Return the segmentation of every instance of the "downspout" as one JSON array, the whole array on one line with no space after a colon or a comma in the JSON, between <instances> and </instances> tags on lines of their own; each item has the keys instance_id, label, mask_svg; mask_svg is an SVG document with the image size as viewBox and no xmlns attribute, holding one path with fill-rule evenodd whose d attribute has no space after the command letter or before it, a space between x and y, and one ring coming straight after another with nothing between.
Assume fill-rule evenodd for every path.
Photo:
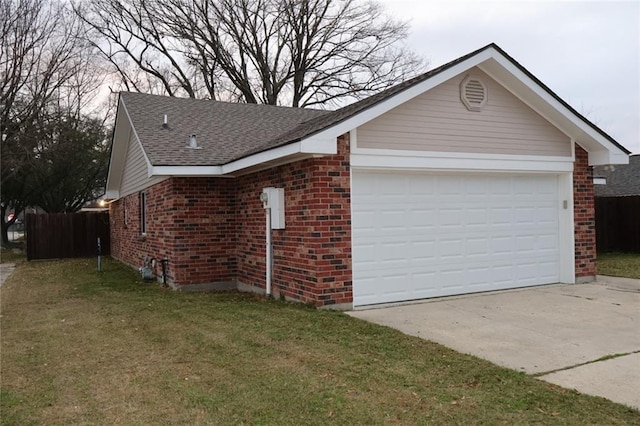
<instances>
[{"instance_id":1,"label":"downspout","mask_svg":"<svg viewBox=\"0 0 640 426\"><path fill-rule=\"evenodd\" d=\"M266 275L265 279L266 283L266 295L269 296L271 295L271 289L272 267L272 240L271 236L272 232L271 227L271 208L265 208L266 215Z\"/></svg>"}]
</instances>

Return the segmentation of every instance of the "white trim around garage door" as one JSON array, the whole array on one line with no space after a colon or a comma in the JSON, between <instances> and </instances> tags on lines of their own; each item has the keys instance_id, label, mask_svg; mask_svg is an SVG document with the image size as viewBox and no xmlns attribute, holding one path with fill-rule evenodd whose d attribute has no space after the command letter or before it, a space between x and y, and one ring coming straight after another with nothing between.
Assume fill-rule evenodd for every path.
<instances>
[{"instance_id":1,"label":"white trim around garage door","mask_svg":"<svg viewBox=\"0 0 640 426\"><path fill-rule=\"evenodd\" d=\"M359 147L357 129L350 131L351 150L350 161L352 168L402 170L436 170L510 172L572 173L575 156L573 139L571 143L571 156L544 156L501 154L419 151L413 151L390 149L371 149Z\"/></svg>"},{"instance_id":2,"label":"white trim around garage door","mask_svg":"<svg viewBox=\"0 0 640 426\"><path fill-rule=\"evenodd\" d=\"M377 167L370 164L365 167L361 165L352 167L351 177L352 181L352 235L354 267L353 283L354 287L354 306L362 306L371 304L424 298L419 296L409 296L406 300L400 295L391 295L390 298L362 296L363 293L359 287L359 270L363 269L356 263L367 256L361 256L357 251L364 241L358 241L359 236L358 221L362 216L357 203L363 198L359 196L358 179L354 179L354 174L385 174L396 178L401 175L464 176L477 176L481 178L487 176L502 177L506 180L519 176L525 178L539 176L539 181L550 182L557 182L557 203L556 208L558 233L557 238L557 274L554 279L560 282L567 283L575 282L573 219L573 183L572 172L563 170L559 171L544 171L553 167L535 166L532 171L522 170L491 169L467 168L440 167L433 169L421 167L411 167L408 163L403 167L391 167L381 159L374 164L382 163L386 165ZM456 294L447 290L443 293L431 296L429 292L422 292L428 297L436 297L440 295ZM478 287L481 292L492 288ZM549 279L538 284L549 283ZM523 286L521 282L513 287ZM463 289L459 294L469 292ZM504 286L495 288L506 288Z\"/></svg>"}]
</instances>

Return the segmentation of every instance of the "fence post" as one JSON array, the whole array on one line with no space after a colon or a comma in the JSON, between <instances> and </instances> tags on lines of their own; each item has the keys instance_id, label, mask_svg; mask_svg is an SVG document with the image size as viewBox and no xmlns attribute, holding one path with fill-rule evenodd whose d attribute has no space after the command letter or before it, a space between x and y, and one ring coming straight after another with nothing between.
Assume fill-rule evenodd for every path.
<instances>
[{"instance_id":1,"label":"fence post","mask_svg":"<svg viewBox=\"0 0 640 426\"><path fill-rule=\"evenodd\" d=\"M97 271L100 272L101 272L101 240L99 236L97 239Z\"/></svg>"}]
</instances>

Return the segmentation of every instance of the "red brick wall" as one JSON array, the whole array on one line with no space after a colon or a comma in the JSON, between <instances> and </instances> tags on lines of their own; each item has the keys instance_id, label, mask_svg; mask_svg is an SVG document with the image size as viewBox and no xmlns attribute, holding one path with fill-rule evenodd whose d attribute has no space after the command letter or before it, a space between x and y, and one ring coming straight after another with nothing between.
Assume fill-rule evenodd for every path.
<instances>
[{"instance_id":1,"label":"red brick wall","mask_svg":"<svg viewBox=\"0 0 640 426\"><path fill-rule=\"evenodd\" d=\"M111 220L112 256L136 267L140 267L144 256L159 259L169 259L167 278L169 283L179 285L232 281L235 277L235 227L233 182L226 178L174 178L168 179L145 190L147 201L147 233L143 236L140 231L140 198L138 193L126 197L111 204L110 216ZM127 208L127 224L124 223L124 204ZM155 272L159 275L162 267L158 264Z\"/></svg>"},{"instance_id":2,"label":"red brick wall","mask_svg":"<svg viewBox=\"0 0 640 426\"><path fill-rule=\"evenodd\" d=\"M274 265L272 283L272 292L319 306L352 302L351 275L351 230L350 201L349 146L348 135L338 138L338 155L300 161L242 177L237 179L238 243L238 282L265 288L265 212L259 199L262 188L271 186L284 188L286 229L272 231Z\"/></svg>"},{"instance_id":3,"label":"red brick wall","mask_svg":"<svg viewBox=\"0 0 640 426\"><path fill-rule=\"evenodd\" d=\"M130 195L111 204L112 256L136 267L141 266L144 255L160 259L169 258L169 282L175 285L198 284L233 281L260 288L265 288L265 212L259 199L263 188L271 186L285 189L285 207L286 229L272 231L274 263L272 282L272 292L318 306L352 302L349 141L346 135L338 139L338 155L304 160L236 178L172 178L146 189L147 199L147 236L140 234L139 194ZM124 224L123 205L127 203L128 223Z\"/></svg>"},{"instance_id":4,"label":"red brick wall","mask_svg":"<svg viewBox=\"0 0 640 426\"><path fill-rule=\"evenodd\" d=\"M158 228L163 224L170 221L170 209L161 207L170 194L172 185L170 180L165 180L145 190L147 198L147 233L143 237L140 226L140 198L139 193L133 194L113 202L110 206L111 236L111 256L118 259L135 267L142 266L144 256L154 257L160 259L173 253L169 250L168 236Z\"/></svg>"},{"instance_id":5,"label":"red brick wall","mask_svg":"<svg viewBox=\"0 0 640 426\"><path fill-rule=\"evenodd\" d=\"M588 155L586 151L576 144L575 153L576 157L573 174L574 184L575 261L575 266L576 278L596 276L596 241L595 218L594 197L592 168L588 164Z\"/></svg>"},{"instance_id":6,"label":"red brick wall","mask_svg":"<svg viewBox=\"0 0 640 426\"><path fill-rule=\"evenodd\" d=\"M232 281L235 279L236 266L235 253L236 231L235 204L233 181L227 178L173 178L173 223L170 227L173 240L174 252L172 258L176 284L193 284Z\"/></svg>"}]
</instances>

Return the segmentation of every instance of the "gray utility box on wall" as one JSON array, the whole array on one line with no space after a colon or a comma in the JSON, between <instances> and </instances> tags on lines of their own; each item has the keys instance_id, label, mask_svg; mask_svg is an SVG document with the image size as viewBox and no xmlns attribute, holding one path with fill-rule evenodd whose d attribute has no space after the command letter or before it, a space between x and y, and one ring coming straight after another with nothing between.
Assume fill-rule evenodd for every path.
<instances>
[{"instance_id":1,"label":"gray utility box on wall","mask_svg":"<svg viewBox=\"0 0 640 426\"><path fill-rule=\"evenodd\" d=\"M270 209L271 217L271 229L285 229L285 219L284 196L284 189L280 188L268 187L269 188L264 188L260 198L263 203L263 207L266 209Z\"/></svg>"}]
</instances>

